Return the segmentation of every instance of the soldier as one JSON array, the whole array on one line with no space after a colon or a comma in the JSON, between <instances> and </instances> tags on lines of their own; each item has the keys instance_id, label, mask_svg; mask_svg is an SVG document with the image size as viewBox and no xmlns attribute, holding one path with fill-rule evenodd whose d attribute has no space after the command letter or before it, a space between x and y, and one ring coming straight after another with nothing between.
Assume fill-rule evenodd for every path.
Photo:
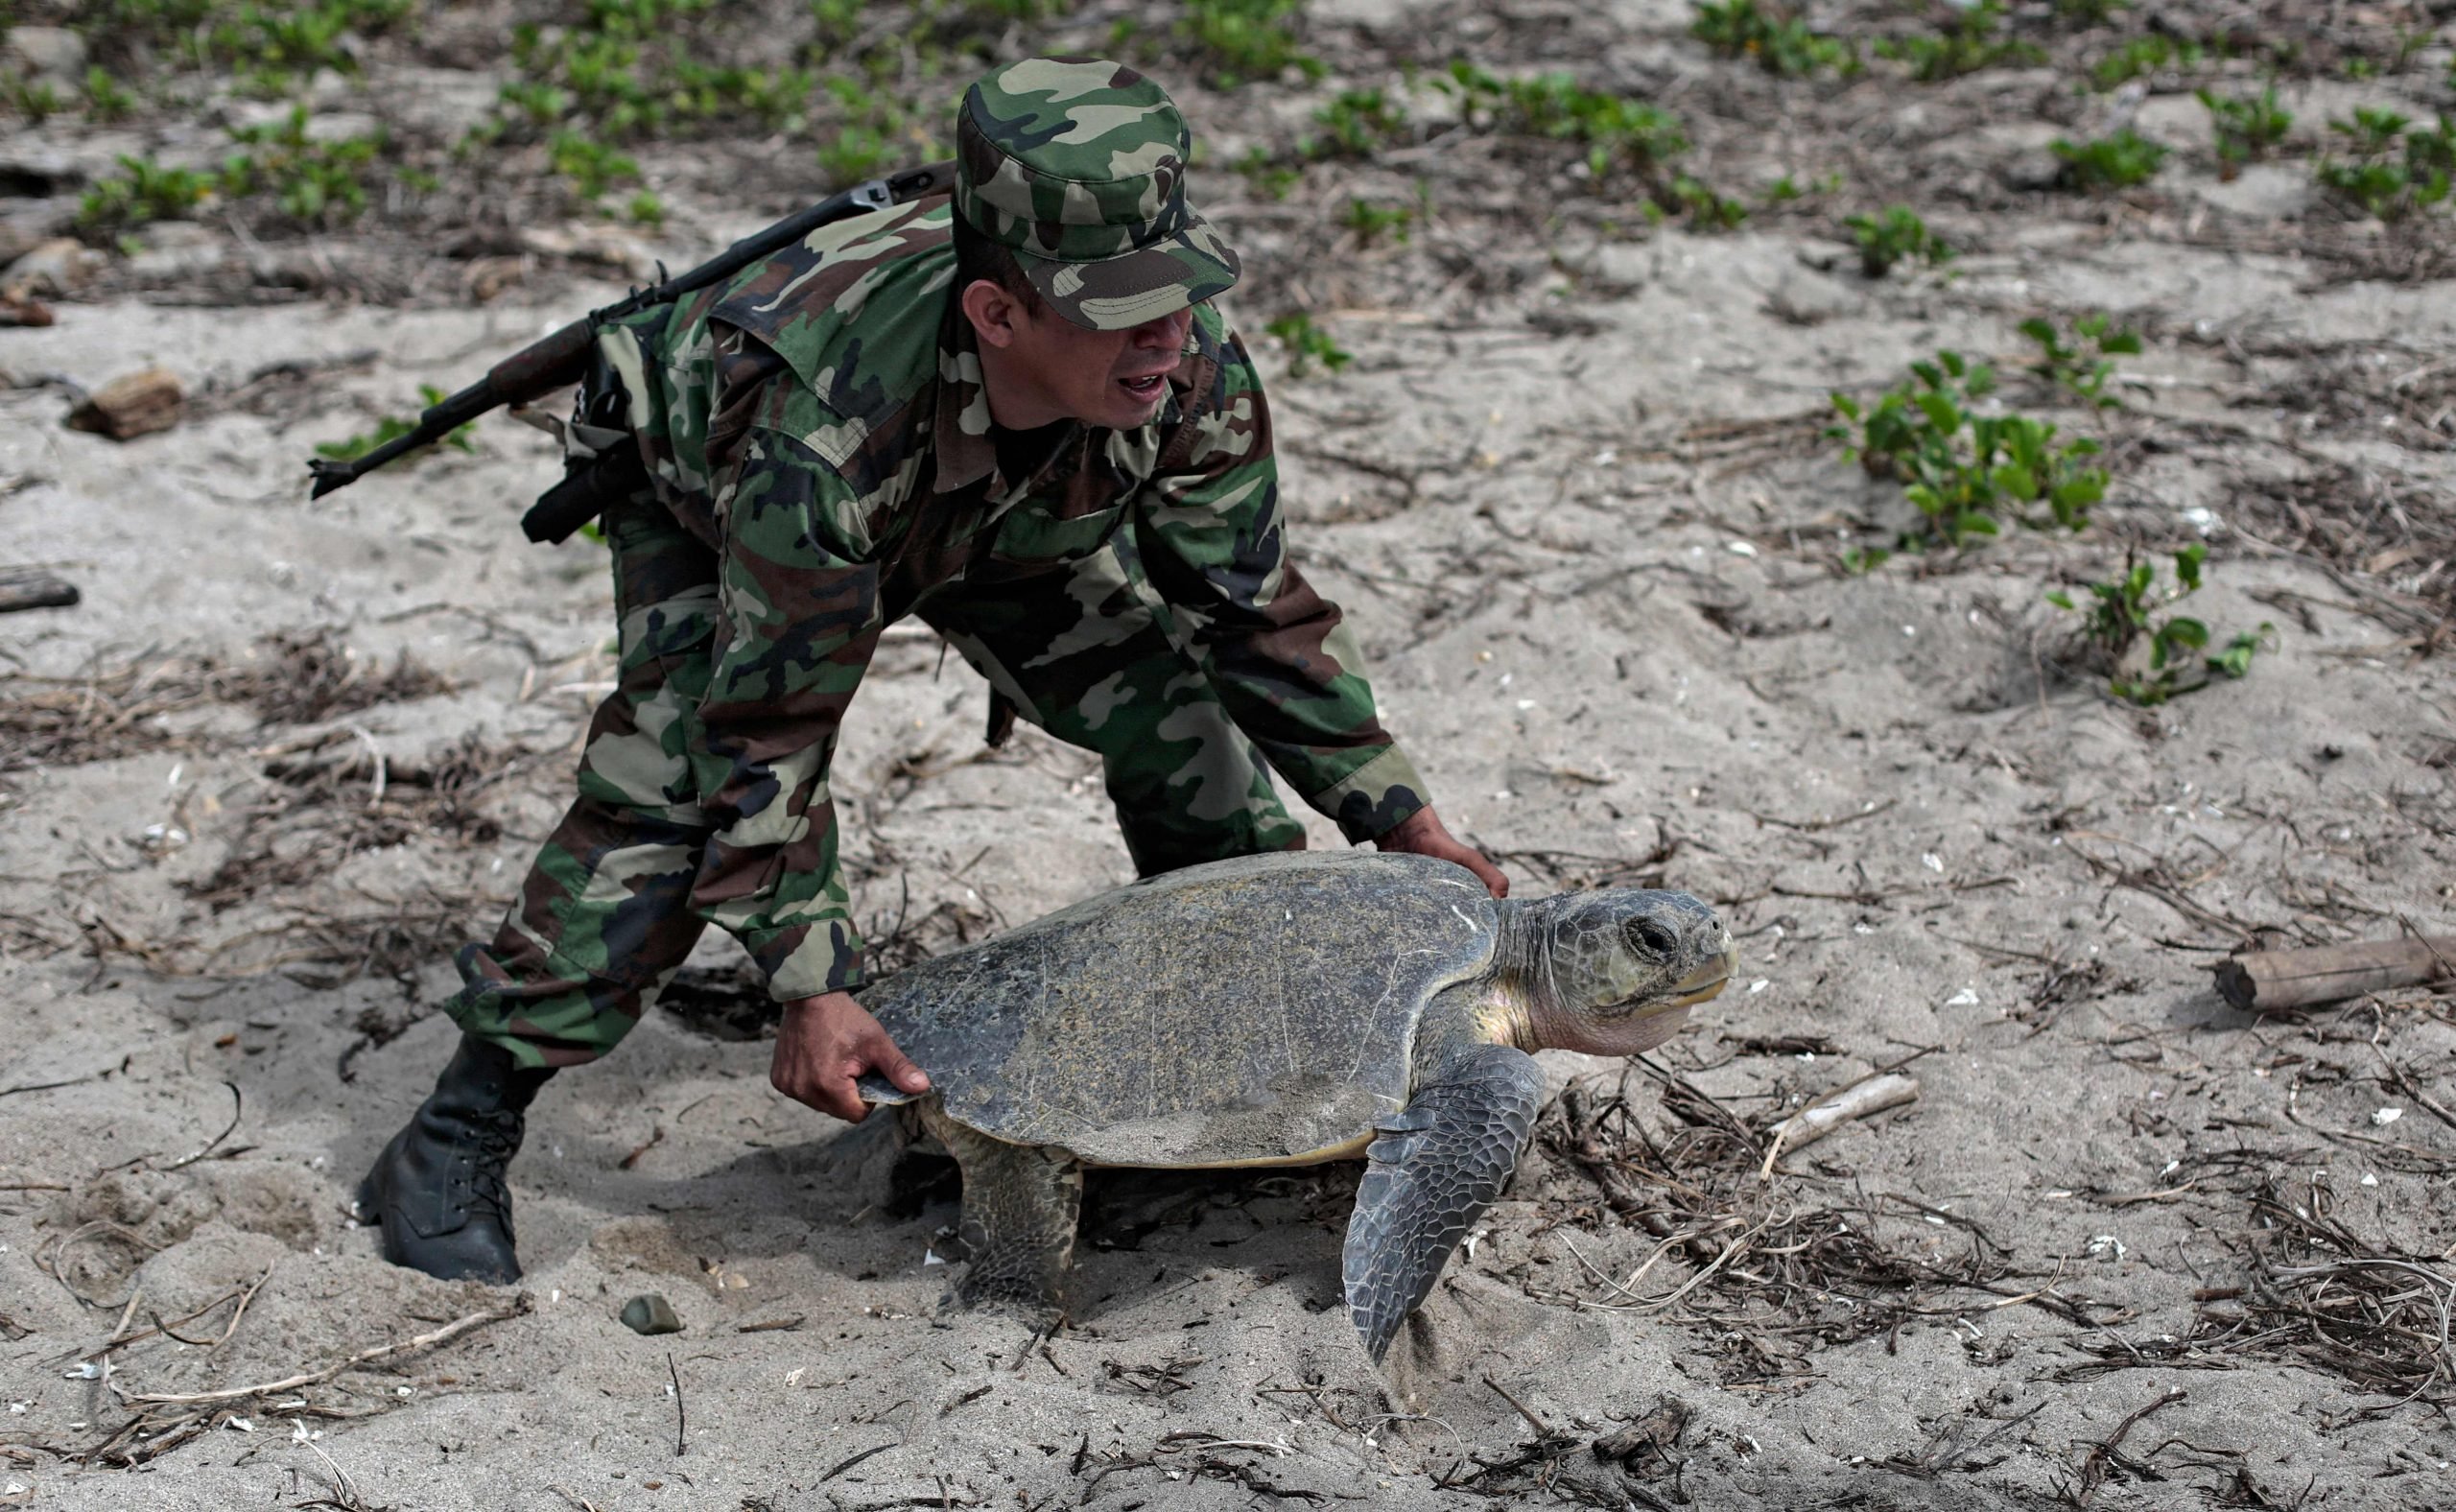
<instances>
[{"instance_id":1,"label":"soldier","mask_svg":"<svg viewBox=\"0 0 2456 1512\"><path fill-rule=\"evenodd\" d=\"M1130 857L1141 875L1304 842L1264 766L1356 841L1454 861L1503 893L1492 863L1445 831L1414 768L1382 726L1350 631L1285 554L1268 416L1251 360L1212 301L1239 276L1234 252L1185 202L1188 128L1161 87L1114 62L1039 58L994 70L960 102L955 193L830 224L743 275L606 328L573 442L639 456L637 483L604 511L620 622L619 685L594 715L571 808L542 847L498 933L456 957L465 984L447 1006L464 1036L430 1097L381 1154L357 1198L390 1260L440 1277L508 1281L519 1275L506 1176L531 1098L554 1071L602 1055L636 1023L712 922L744 944L783 1010L770 1078L784 1095L848 1122L863 1117L854 1078L872 1070L917 1093L929 1082L848 993L863 980L827 781L838 725L886 625L917 613L989 680L997 709L1098 755Z\"/></svg>"}]
</instances>

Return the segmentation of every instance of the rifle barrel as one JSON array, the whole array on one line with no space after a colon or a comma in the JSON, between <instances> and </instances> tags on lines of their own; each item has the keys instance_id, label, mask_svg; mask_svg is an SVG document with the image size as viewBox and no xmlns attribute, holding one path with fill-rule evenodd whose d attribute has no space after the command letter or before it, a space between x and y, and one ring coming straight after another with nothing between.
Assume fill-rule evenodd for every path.
<instances>
[{"instance_id":1,"label":"rifle barrel","mask_svg":"<svg viewBox=\"0 0 2456 1512\"><path fill-rule=\"evenodd\" d=\"M412 431L347 462L319 458L310 461L313 500L342 487L407 453L444 438L460 426L504 405L526 402L579 377L596 332L602 324L708 286L838 220L886 208L948 189L954 181L955 164L948 160L856 185L742 240L694 269L594 312L498 363L485 377L425 411Z\"/></svg>"},{"instance_id":2,"label":"rifle barrel","mask_svg":"<svg viewBox=\"0 0 2456 1512\"><path fill-rule=\"evenodd\" d=\"M319 458L309 462L315 480L310 500L345 485L409 451L434 443L505 401L490 377L459 390L423 412L418 421L409 432L346 462Z\"/></svg>"}]
</instances>

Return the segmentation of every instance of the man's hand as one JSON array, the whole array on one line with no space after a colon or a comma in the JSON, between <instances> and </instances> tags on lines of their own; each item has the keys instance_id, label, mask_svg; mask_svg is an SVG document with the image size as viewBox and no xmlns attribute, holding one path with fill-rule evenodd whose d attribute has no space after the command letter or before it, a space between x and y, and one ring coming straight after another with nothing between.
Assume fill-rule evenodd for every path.
<instances>
[{"instance_id":1,"label":"man's hand","mask_svg":"<svg viewBox=\"0 0 2456 1512\"><path fill-rule=\"evenodd\" d=\"M1386 852L1406 852L1451 862L1472 871L1497 899L1508 895L1508 880L1484 855L1452 837L1429 805L1418 811L1374 841L1378 849Z\"/></svg>"},{"instance_id":2,"label":"man's hand","mask_svg":"<svg viewBox=\"0 0 2456 1512\"><path fill-rule=\"evenodd\" d=\"M897 1049L880 1024L846 993L835 992L787 1003L771 1064L770 1082L783 1095L848 1122L860 1122L870 1110L856 1092L855 1079L868 1071L882 1073L903 1091L918 1094L929 1090L930 1078Z\"/></svg>"}]
</instances>

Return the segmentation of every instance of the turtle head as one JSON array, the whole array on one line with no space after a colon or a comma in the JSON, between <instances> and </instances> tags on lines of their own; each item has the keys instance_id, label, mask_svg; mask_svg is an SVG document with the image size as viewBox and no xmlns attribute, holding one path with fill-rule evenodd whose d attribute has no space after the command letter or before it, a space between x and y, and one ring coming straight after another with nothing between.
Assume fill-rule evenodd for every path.
<instances>
[{"instance_id":1,"label":"turtle head","mask_svg":"<svg viewBox=\"0 0 2456 1512\"><path fill-rule=\"evenodd\" d=\"M1601 1055L1633 1055L1662 1044L1680 1028L1689 1006L1716 996L1736 968L1736 950L1725 927L1711 908L1685 892L1618 888L1561 895L1527 905L1523 917L1524 966L1520 974L1532 1037L1541 1046Z\"/></svg>"}]
</instances>

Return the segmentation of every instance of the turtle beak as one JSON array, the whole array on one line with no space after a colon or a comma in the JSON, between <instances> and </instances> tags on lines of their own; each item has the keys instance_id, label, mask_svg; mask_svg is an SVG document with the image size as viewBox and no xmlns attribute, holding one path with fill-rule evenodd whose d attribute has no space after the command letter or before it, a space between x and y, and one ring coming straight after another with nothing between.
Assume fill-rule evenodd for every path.
<instances>
[{"instance_id":1,"label":"turtle beak","mask_svg":"<svg viewBox=\"0 0 2456 1512\"><path fill-rule=\"evenodd\" d=\"M1712 1000L1721 992L1737 969L1736 945L1726 940L1722 953L1675 983L1666 1001L1669 1006L1685 1007Z\"/></svg>"}]
</instances>

